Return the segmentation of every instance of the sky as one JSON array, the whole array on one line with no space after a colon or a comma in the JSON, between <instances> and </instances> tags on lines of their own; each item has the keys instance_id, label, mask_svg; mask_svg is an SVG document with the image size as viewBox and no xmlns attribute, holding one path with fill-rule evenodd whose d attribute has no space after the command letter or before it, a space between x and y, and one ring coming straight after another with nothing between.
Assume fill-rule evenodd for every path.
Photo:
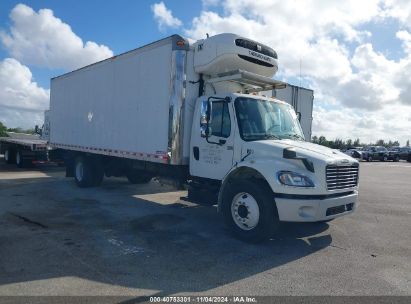
<instances>
[{"instance_id":1,"label":"sky","mask_svg":"<svg viewBox=\"0 0 411 304\"><path fill-rule=\"evenodd\" d=\"M83 66L112 56L176 33L194 40L205 38L206 33L212 35L225 32L235 33L267 44L277 51L279 59L279 70L274 78L297 85L301 85L314 90L313 135L323 135L330 139L358 138L365 143L374 142L379 139L398 140L403 146L411 137L411 0L291 0L287 1L267 0L190 0L137 1L131 0L101 1L97 0L77 1L50 0L24 1L0 0L0 121L10 127L32 128L35 124L42 125L43 111L49 107L50 78Z\"/></svg>"}]
</instances>

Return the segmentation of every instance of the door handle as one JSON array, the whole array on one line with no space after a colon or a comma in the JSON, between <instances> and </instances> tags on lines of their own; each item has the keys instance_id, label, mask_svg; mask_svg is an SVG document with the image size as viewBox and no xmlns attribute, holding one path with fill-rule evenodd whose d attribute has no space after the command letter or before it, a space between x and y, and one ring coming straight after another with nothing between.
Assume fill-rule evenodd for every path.
<instances>
[{"instance_id":1,"label":"door handle","mask_svg":"<svg viewBox=\"0 0 411 304\"><path fill-rule=\"evenodd\" d=\"M194 148L193 146L193 153L194 159L198 161L199 159L199 147L195 146Z\"/></svg>"}]
</instances>

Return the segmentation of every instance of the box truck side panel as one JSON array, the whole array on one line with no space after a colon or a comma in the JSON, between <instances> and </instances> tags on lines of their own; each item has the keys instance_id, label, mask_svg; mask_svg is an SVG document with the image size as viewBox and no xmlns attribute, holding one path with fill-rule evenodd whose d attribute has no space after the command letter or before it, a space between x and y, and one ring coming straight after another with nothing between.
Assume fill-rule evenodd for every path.
<instances>
[{"instance_id":1,"label":"box truck side panel","mask_svg":"<svg viewBox=\"0 0 411 304\"><path fill-rule=\"evenodd\" d=\"M301 124L305 137L307 141L311 141L312 131L312 122L313 100L314 98L313 91L308 89L300 88L299 89L298 104L297 106L302 118L301 120Z\"/></svg>"},{"instance_id":2,"label":"box truck side panel","mask_svg":"<svg viewBox=\"0 0 411 304\"><path fill-rule=\"evenodd\" d=\"M313 99L314 98L312 90L292 85L287 85L287 87L283 89L277 89L273 90L273 96L288 103L293 106L296 111L301 113L301 119L300 123L305 137L306 141L311 141L312 121Z\"/></svg>"},{"instance_id":3,"label":"box truck side panel","mask_svg":"<svg viewBox=\"0 0 411 304\"><path fill-rule=\"evenodd\" d=\"M51 128L51 142L58 145L63 144L68 148L76 150L93 149L93 151L118 151L126 156L135 154L148 155L166 155L169 142L169 127L170 91L174 85L171 80L172 70L172 46L170 42L159 46L139 49L59 77L52 80L51 109L52 113Z\"/></svg>"}]
</instances>

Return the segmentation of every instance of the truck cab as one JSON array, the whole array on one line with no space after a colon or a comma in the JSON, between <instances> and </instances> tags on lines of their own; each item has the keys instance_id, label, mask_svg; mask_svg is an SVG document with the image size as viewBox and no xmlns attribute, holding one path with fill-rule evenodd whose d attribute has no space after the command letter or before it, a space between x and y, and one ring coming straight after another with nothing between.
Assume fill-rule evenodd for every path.
<instances>
[{"instance_id":1,"label":"truck cab","mask_svg":"<svg viewBox=\"0 0 411 304\"><path fill-rule=\"evenodd\" d=\"M318 222L327 221L353 212L357 206L359 166L358 161L342 152L308 142L305 138L300 123L298 114L292 106L278 99L262 95L268 92L285 88L288 84L272 79L278 68L278 59L274 50L262 44L230 34L222 34L197 42L194 46L194 68L197 73L201 73L205 89L200 91L200 97L196 99L191 130L189 172L194 184L205 185L216 185L218 208L226 222L240 238L252 241L268 238L276 228L280 221L301 222Z\"/></svg>"},{"instance_id":2,"label":"truck cab","mask_svg":"<svg viewBox=\"0 0 411 304\"><path fill-rule=\"evenodd\" d=\"M228 93L215 96L203 96L197 99L191 135L190 175L210 181L221 182L218 198L218 206L227 222L240 237L252 240L264 238L275 228L279 221L306 222L327 221L354 211L357 205L359 162L339 151L306 142L296 113L290 105L277 99L253 94Z\"/></svg>"}]
</instances>

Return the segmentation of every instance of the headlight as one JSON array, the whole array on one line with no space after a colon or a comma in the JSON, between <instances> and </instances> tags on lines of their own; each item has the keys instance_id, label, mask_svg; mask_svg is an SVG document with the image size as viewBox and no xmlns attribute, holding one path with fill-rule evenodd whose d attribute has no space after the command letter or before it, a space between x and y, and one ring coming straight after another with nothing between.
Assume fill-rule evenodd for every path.
<instances>
[{"instance_id":1,"label":"headlight","mask_svg":"<svg viewBox=\"0 0 411 304\"><path fill-rule=\"evenodd\" d=\"M311 179L306 176L294 172L286 171L281 171L277 173L277 177L279 182L284 185L290 186L301 187L314 187L314 184Z\"/></svg>"}]
</instances>

